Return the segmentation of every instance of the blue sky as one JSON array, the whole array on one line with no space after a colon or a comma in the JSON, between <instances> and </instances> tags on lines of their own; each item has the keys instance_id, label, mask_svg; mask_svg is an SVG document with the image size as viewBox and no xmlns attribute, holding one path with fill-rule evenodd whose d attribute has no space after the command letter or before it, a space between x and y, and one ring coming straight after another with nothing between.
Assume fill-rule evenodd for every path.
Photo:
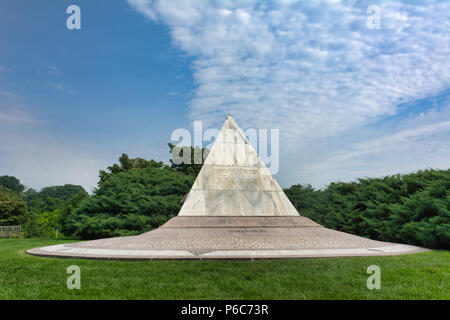
<instances>
[{"instance_id":1,"label":"blue sky","mask_svg":"<svg viewBox=\"0 0 450 320\"><path fill-rule=\"evenodd\" d=\"M365 176L378 176L427 168L450 168L450 1L383 2L357 1L210 1L206 0L40 1L8 0L0 3L0 173L17 176L27 186L39 189L44 186L68 183L81 184L90 190L96 185L99 170L115 162L121 153L168 161L167 141L175 128L190 128L193 120L203 120L208 127L219 128L227 113L231 113L243 128L280 128L280 171L276 176L282 186L300 183L322 187L332 181L346 181ZM81 7L82 30L66 29L66 9L72 3ZM381 11L380 30L370 30L366 27L367 7L376 3Z\"/></svg>"}]
</instances>

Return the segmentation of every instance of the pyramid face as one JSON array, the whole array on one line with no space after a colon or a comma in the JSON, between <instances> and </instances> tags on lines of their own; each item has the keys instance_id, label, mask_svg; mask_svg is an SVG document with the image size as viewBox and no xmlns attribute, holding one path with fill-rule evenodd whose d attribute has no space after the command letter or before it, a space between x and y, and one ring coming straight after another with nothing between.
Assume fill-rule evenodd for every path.
<instances>
[{"instance_id":1,"label":"pyramid face","mask_svg":"<svg viewBox=\"0 0 450 320\"><path fill-rule=\"evenodd\" d=\"M297 211L273 177L269 171L234 120L229 116L225 122L189 194L180 211L179 216L299 216Z\"/></svg>"}]
</instances>

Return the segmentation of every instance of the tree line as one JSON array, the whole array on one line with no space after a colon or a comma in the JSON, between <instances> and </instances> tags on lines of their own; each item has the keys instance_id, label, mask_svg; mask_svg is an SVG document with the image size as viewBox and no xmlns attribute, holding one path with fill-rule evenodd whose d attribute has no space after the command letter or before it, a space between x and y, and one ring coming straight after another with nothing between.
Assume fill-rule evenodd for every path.
<instances>
[{"instance_id":1,"label":"tree line","mask_svg":"<svg viewBox=\"0 0 450 320\"><path fill-rule=\"evenodd\" d=\"M409 174L399 174L378 178L368 178L358 179L354 182L340 182L332 183L323 190L315 190L310 186L295 185L285 189L285 193L297 209L301 215L308 217L325 227L381 241L396 242L434 248L450 249L450 170L438 170L428 169Z\"/></svg>"},{"instance_id":2,"label":"tree line","mask_svg":"<svg viewBox=\"0 0 450 320\"><path fill-rule=\"evenodd\" d=\"M58 231L60 235L84 239L91 239L139 234L158 227L177 214L182 206L182 199L189 191L202 165L188 165L171 164L139 158L132 159L123 153L118 163L100 171L98 186L90 196L81 186L70 185L46 187L39 191L25 188L17 178L9 176L0 177L0 225L23 225L26 237L54 237ZM437 170L429 169L409 174L400 174L378 178L366 178L351 182L340 182L332 183L322 190L317 190L308 185L294 185L284 191L301 215L311 218L325 227L378 240L411 244L432 248L450 249L450 170ZM169 144L171 152L175 146Z\"/></svg>"},{"instance_id":3,"label":"tree line","mask_svg":"<svg viewBox=\"0 0 450 320\"><path fill-rule=\"evenodd\" d=\"M62 235L61 231L65 222L65 218L72 213L84 199L88 198L88 193L80 186L68 184L61 186L53 186L44 188L38 192L32 188L25 190L25 186L16 177L10 176L0 176L0 225L22 225L25 237L56 237L58 231Z\"/></svg>"}]
</instances>

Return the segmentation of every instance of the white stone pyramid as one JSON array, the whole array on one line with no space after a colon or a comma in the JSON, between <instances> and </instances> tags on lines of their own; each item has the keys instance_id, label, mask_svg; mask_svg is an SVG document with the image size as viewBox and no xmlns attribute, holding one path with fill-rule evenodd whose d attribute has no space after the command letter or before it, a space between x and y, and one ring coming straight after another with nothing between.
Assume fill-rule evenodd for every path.
<instances>
[{"instance_id":1,"label":"white stone pyramid","mask_svg":"<svg viewBox=\"0 0 450 320\"><path fill-rule=\"evenodd\" d=\"M299 216L297 211L273 177L232 117L228 116L189 194L180 211L179 216Z\"/></svg>"}]
</instances>

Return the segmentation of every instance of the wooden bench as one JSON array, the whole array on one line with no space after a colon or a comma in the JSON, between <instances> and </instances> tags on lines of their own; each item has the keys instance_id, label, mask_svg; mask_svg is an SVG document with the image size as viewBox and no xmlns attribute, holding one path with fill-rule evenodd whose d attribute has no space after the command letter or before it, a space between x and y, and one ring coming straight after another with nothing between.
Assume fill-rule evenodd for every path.
<instances>
[{"instance_id":1,"label":"wooden bench","mask_svg":"<svg viewBox=\"0 0 450 320\"><path fill-rule=\"evenodd\" d=\"M21 226L0 226L0 237L7 237L9 238L14 237L18 237L22 238L23 234L21 228Z\"/></svg>"}]
</instances>

